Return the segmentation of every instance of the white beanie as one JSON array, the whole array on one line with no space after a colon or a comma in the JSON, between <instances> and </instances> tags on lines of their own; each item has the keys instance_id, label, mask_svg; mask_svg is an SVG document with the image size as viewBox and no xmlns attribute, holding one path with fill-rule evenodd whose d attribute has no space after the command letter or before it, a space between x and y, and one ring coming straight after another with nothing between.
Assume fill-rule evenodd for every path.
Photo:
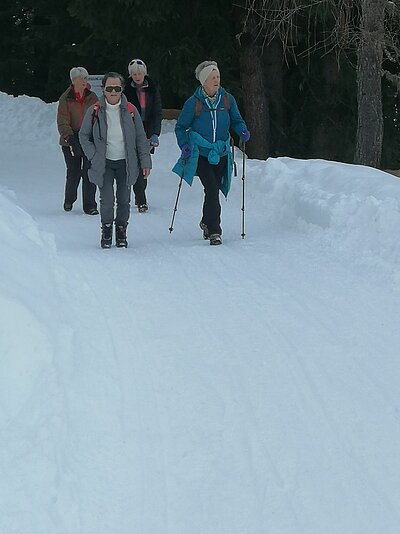
<instances>
[{"instance_id":1,"label":"white beanie","mask_svg":"<svg viewBox=\"0 0 400 534\"><path fill-rule=\"evenodd\" d=\"M85 67L73 67L70 71L70 77L71 81L79 77L88 78L89 74Z\"/></svg>"},{"instance_id":2,"label":"white beanie","mask_svg":"<svg viewBox=\"0 0 400 534\"><path fill-rule=\"evenodd\" d=\"M220 74L217 63L214 61L204 61L198 65L195 70L195 75L201 84L203 86L206 81L210 75L213 71L217 71L218 74Z\"/></svg>"},{"instance_id":3,"label":"white beanie","mask_svg":"<svg viewBox=\"0 0 400 534\"><path fill-rule=\"evenodd\" d=\"M146 74L147 76L147 67L143 60L139 59L135 59L131 60L128 65L128 69L129 75L131 75L136 72L143 72L145 76Z\"/></svg>"}]
</instances>

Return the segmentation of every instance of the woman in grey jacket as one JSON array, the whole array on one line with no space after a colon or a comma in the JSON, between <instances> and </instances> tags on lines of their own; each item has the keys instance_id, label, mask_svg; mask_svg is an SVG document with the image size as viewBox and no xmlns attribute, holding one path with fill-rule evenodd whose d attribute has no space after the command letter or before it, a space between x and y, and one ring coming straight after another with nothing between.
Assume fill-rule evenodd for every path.
<instances>
[{"instance_id":1,"label":"woman in grey jacket","mask_svg":"<svg viewBox=\"0 0 400 534\"><path fill-rule=\"evenodd\" d=\"M151 160L149 145L138 110L131 104L127 102L126 97L122 94L123 84L123 79L121 75L111 71L102 79L103 94L98 103L90 107L86 113L80 130L79 137L83 150L90 163L88 174L90 181L99 187L100 195L100 211L102 227L101 248L110 248L112 243L113 223L115 219L116 247L127 247L127 238L126 233L130 212L130 195L131 187L136 183L140 169L146 179L150 175ZM115 211L114 180L116 185L116 209Z\"/></svg>"}]
</instances>

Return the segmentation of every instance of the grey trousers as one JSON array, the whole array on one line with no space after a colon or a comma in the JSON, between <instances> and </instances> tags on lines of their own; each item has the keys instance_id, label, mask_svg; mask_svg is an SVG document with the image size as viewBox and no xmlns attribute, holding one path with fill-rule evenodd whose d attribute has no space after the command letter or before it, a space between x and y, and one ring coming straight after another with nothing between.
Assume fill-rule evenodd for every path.
<instances>
[{"instance_id":1,"label":"grey trousers","mask_svg":"<svg viewBox=\"0 0 400 534\"><path fill-rule=\"evenodd\" d=\"M130 188L127 184L126 165L126 160L117 160L115 161L106 159L106 164L105 173L103 179L103 187L99 188L100 194L100 215L102 224L112 224L114 220L116 225L127 225L130 213ZM114 193L114 179L116 184L116 195ZM114 216L115 196L116 198L116 212Z\"/></svg>"}]
</instances>

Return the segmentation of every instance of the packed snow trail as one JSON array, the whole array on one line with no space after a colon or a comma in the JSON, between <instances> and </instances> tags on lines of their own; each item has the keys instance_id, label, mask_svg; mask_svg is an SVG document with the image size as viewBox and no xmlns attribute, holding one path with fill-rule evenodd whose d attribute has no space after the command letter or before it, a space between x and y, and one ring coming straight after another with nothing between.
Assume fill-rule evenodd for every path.
<instances>
[{"instance_id":1,"label":"packed snow trail","mask_svg":"<svg viewBox=\"0 0 400 534\"><path fill-rule=\"evenodd\" d=\"M183 187L173 233L168 233L178 182L170 169L178 153L169 124L165 124L148 189L150 211L145 215L132 210L128 233L129 249L100 250L100 218L83 215L79 200L71 213L63 213L64 164L56 143L2 142L0 187L15 192L15 204L3 202L3 214L16 216L12 224L3 217L8 254L4 261L9 277L18 287L11 290L2 276L2 338L37 336L34 352L27 340L18 353L32 367L23 384L30 397L25 399L12 343L3 342L4 388L9 377L22 390L1 396L6 417L0 428L1 453L0 534L240 534L398 534L400 521L399 328L395 250L369 231L373 262L360 248L352 258L345 240L335 239L322 208L307 210L308 223L290 223L287 211L293 192L275 177L280 172L303 174L299 163L283 160L268 168L270 176L261 174L262 162L248 162L247 237L240 240L241 181L235 181L228 203L223 203L224 245L210 248L198 227L202 195L200 184ZM15 228L15 240L27 227L26 236L41 234L23 266L23 250L17 255L7 234ZM24 320L22 312L8 313L25 303L37 320ZM308 203L295 197L297 213ZM331 183L336 202L343 193ZM355 191L352 206L364 197ZM17 216L21 207L25 213L21 222ZM355 264L355 255L366 260ZM28 279L34 265L36 276Z\"/></svg>"}]
</instances>

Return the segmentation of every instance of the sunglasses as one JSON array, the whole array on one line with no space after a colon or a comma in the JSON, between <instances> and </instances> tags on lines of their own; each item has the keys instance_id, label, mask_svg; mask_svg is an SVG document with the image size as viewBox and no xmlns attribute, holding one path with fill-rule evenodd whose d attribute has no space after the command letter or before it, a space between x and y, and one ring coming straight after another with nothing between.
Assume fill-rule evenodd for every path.
<instances>
[{"instance_id":1,"label":"sunglasses","mask_svg":"<svg viewBox=\"0 0 400 534\"><path fill-rule=\"evenodd\" d=\"M144 62L142 60L138 59L133 59L129 64L129 66L133 66L131 65L136 64L144 66Z\"/></svg>"},{"instance_id":2,"label":"sunglasses","mask_svg":"<svg viewBox=\"0 0 400 534\"><path fill-rule=\"evenodd\" d=\"M105 89L106 92L111 93L114 91L114 92L119 93L122 91L122 87L120 86L106 86Z\"/></svg>"}]
</instances>

